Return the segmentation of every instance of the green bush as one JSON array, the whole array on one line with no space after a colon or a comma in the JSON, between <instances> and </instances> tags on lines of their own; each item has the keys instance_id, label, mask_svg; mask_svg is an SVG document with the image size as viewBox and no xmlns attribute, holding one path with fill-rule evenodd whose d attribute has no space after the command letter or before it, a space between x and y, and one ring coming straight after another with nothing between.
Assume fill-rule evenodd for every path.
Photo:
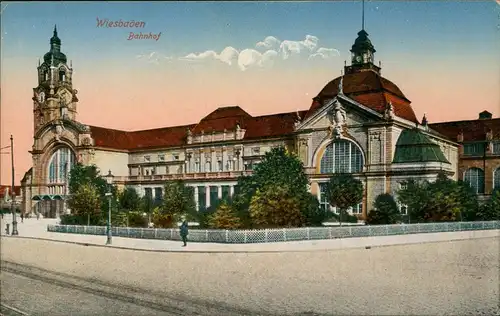
<instances>
[{"instance_id":1,"label":"green bush","mask_svg":"<svg viewBox=\"0 0 500 316\"><path fill-rule=\"evenodd\" d=\"M401 221L401 214L397 205L392 195L385 193L377 196L375 200L374 205L375 209L370 211L367 216L366 223L370 225L390 224L394 224Z\"/></svg>"},{"instance_id":2,"label":"green bush","mask_svg":"<svg viewBox=\"0 0 500 316\"><path fill-rule=\"evenodd\" d=\"M86 215L65 214L60 216L60 221L61 225L79 225L88 226L86 225L95 226L104 226L106 222L104 219L99 216L92 216L88 217L87 215Z\"/></svg>"},{"instance_id":3,"label":"green bush","mask_svg":"<svg viewBox=\"0 0 500 316\"><path fill-rule=\"evenodd\" d=\"M132 212L129 212L128 215L128 226L131 227L147 227L148 223L148 219L147 216L144 216L143 213L136 211Z\"/></svg>"},{"instance_id":4,"label":"green bush","mask_svg":"<svg viewBox=\"0 0 500 316\"><path fill-rule=\"evenodd\" d=\"M344 210L342 210L339 214L331 212L331 218L338 222L341 218L341 222L353 223L357 223L358 221L358 220L357 216L351 214Z\"/></svg>"}]
</instances>

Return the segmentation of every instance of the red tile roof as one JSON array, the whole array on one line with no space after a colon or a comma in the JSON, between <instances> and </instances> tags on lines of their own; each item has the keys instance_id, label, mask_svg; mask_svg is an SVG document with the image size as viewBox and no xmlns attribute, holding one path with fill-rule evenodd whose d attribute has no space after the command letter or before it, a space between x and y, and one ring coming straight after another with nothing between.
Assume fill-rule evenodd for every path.
<instances>
[{"instance_id":1,"label":"red tile roof","mask_svg":"<svg viewBox=\"0 0 500 316\"><path fill-rule=\"evenodd\" d=\"M493 119L481 119L461 121L444 122L429 124L429 127L434 130L454 141L458 141L457 136L463 131L463 141L466 142L481 141L486 140L486 133L491 130L492 134L494 140L500 140L500 118Z\"/></svg>"},{"instance_id":2,"label":"red tile roof","mask_svg":"<svg viewBox=\"0 0 500 316\"><path fill-rule=\"evenodd\" d=\"M0 197L2 200L5 196L5 194L8 190L10 196L12 192L11 191L11 186L9 185L0 185ZM18 197L21 195L21 186L14 186L15 195Z\"/></svg>"},{"instance_id":3,"label":"red tile roof","mask_svg":"<svg viewBox=\"0 0 500 316\"><path fill-rule=\"evenodd\" d=\"M196 125L192 131L193 134L199 134L203 131L204 133L219 132L223 132L224 129L229 130L233 130L236 128L236 124L240 124L241 129L246 129L248 121L252 120L252 116L243 110L238 106L231 106L229 107L222 107L217 109L205 117Z\"/></svg>"},{"instance_id":4,"label":"red tile roof","mask_svg":"<svg viewBox=\"0 0 500 316\"><path fill-rule=\"evenodd\" d=\"M230 107L219 108L204 118L197 124L161 128L148 130L136 131L123 131L94 126L89 126L94 139L96 147L131 151L143 149L149 149L181 146L186 144L187 130L190 129L193 134L199 134L202 130L206 133L217 132L230 131L234 131L238 122L241 128L246 130L244 139L249 139L284 136L291 134L294 130L294 123L297 118L297 112L285 113L253 117L238 106ZM298 114L303 118L307 111L300 111Z\"/></svg>"},{"instance_id":5,"label":"red tile roof","mask_svg":"<svg viewBox=\"0 0 500 316\"><path fill-rule=\"evenodd\" d=\"M384 113L386 105L390 100L392 102L395 114L399 117L414 122L418 121L412 108L411 103L397 86L390 81L382 77L376 71L364 71L343 75L343 93L347 96L368 107L382 114ZM307 117L311 116L317 110L322 107L325 101L332 99L338 94L338 87L342 77L338 77L327 84L313 100L312 104L306 116Z\"/></svg>"}]
</instances>

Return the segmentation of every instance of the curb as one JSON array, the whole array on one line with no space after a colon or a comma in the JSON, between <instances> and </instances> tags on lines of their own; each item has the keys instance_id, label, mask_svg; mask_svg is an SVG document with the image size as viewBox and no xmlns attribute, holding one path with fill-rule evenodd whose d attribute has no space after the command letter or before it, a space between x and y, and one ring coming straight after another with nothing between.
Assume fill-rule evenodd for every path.
<instances>
[{"instance_id":1,"label":"curb","mask_svg":"<svg viewBox=\"0 0 500 316\"><path fill-rule=\"evenodd\" d=\"M136 248L110 245L73 241L69 241L38 237L16 236L2 235L1 237L38 240L45 241L72 244L82 246L86 246L118 249L122 250L146 252L167 253L196 253L205 254L228 253L232 254L239 253L281 253L314 252L321 252L336 251L352 249L370 249L387 247L408 245L412 245L432 243L437 243L454 241L458 241L474 239L479 239L498 238L500 235L488 236L475 237L465 236L463 237L450 239L433 241L424 241L400 243L395 244L377 245L363 245L340 248L325 249L283 250L195 250L155 249ZM483 230L487 232L492 230ZM443 232L446 233L454 233L452 232Z\"/></svg>"}]
</instances>

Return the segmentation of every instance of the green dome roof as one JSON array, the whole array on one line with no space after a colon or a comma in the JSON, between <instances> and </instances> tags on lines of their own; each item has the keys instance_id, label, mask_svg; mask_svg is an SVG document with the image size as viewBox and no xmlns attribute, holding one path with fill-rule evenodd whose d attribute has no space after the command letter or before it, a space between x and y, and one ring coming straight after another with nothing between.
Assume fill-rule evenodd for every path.
<instances>
[{"instance_id":1,"label":"green dome roof","mask_svg":"<svg viewBox=\"0 0 500 316\"><path fill-rule=\"evenodd\" d=\"M415 128L416 129L409 129L403 130L397 141L395 155L392 163L431 162L436 162L449 163L441 150L439 145L433 142L419 130Z\"/></svg>"},{"instance_id":2,"label":"green dome roof","mask_svg":"<svg viewBox=\"0 0 500 316\"><path fill-rule=\"evenodd\" d=\"M60 51L61 43L61 41L57 34L57 29L55 25L54 29L53 36L50 40L50 45L51 47L49 52L44 55L44 62L51 65L53 60L55 65L59 64L60 62L64 63L68 62L65 54Z\"/></svg>"},{"instance_id":3,"label":"green dome roof","mask_svg":"<svg viewBox=\"0 0 500 316\"><path fill-rule=\"evenodd\" d=\"M359 52L370 51L374 53L376 52L376 51L373 45L368 37L368 34L364 29L359 32L358 31L358 36L355 41L353 45L352 44L351 52Z\"/></svg>"}]
</instances>

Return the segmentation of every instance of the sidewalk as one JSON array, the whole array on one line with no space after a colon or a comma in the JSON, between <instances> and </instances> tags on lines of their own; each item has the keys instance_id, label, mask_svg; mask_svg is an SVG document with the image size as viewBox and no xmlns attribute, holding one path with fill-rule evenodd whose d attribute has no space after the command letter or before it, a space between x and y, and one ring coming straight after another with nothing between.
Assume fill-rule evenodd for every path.
<instances>
[{"instance_id":1,"label":"sidewalk","mask_svg":"<svg viewBox=\"0 0 500 316\"><path fill-rule=\"evenodd\" d=\"M324 240L294 241L286 242L251 244L229 244L207 243L188 243L187 247L182 247L182 241L139 239L113 237L111 246L105 245L107 237L103 236L57 233L47 232L47 224L58 224L56 219L39 219L34 218L24 219L23 224L18 217L18 236L6 236L5 231L6 223L9 223L12 229L12 218L10 214L0 220L1 234L2 238L30 238L89 245L146 251L169 252L200 252L205 253L244 252L295 252L332 250L383 246L457 240L475 238L500 237L500 230L471 231L439 233L430 233L405 235L368 237Z\"/></svg>"}]
</instances>

